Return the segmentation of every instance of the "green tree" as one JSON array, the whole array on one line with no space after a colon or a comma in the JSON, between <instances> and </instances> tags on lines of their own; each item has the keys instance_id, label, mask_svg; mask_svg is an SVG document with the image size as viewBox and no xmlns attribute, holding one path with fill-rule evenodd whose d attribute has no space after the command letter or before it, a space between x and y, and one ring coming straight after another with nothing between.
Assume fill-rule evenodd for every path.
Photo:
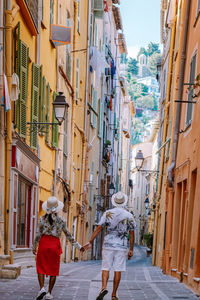
<instances>
[{"instance_id":1,"label":"green tree","mask_svg":"<svg viewBox=\"0 0 200 300\"><path fill-rule=\"evenodd\" d=\"M131 73L133 75L137 75L138 73L138 64L137 60L133 58L129 58L128 60L128 64L127 69L128 73Z\"/></svg>"},{"instance_id":2,"label":"green tree","mask_svg":"<svg viewBox=\"0 0 200 300\"><path fill-rule=\"evenodd\" d=\"M155 95L153 95L153 102L154 106L153 104L153 110L157 111L158 109L158 104L157 99Z\"/></svg>"},{"instance_id":3,"label":"green tree","mask_svg":"<svg viewBox=\"0 0 200 300\"><path fill-rule=\"evenodd\" d=\"M154 53L160 53L159 47L159 43L155 43L151 42L148 44L147 51L147 55L151 57Z\"/></svg>"},{"instance_id":4,"label":"green tree","mask_svg":"<svg viewBox=\"0 0 200 300\"><path fill-rule=\"evenodd\" d=\"M149 56L148 65L148 66L151 72L155 77L157 73L157 63L160 58L161 58L161 54L156 52L154 52L150 58Z\"/></svg>"},{"instance_id":5,"label":"green tree","mask_svg":"<svg viewBox=\"0 0 200 300\"><path fill-rule=\"evenodd\" d=\"M152 96L151 95L147 95L145 96L141 96L141 97L136 99L136 103L137 107L149 109L153 109L154 107L154 101Z\"/></svg>"}]
</instances>

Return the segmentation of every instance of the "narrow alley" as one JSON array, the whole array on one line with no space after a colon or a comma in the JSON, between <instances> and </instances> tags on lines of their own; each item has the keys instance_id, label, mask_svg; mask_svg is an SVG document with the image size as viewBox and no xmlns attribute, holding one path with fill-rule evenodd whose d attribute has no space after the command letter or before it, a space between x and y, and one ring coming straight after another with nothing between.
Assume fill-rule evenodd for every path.
<instances>
[{"instance_id":1,"label":"narrow alley","mask_svg":"<svg viewBox=\"0 0 200 300\"><path fill-rule=\"evenodd\" d=\"M170 276L163 275L161 269L157 267L152 267L151 262L151 257L146 257L145 248L136 246L132 260L127 263L127 272L123 275L119 290L119 300L140 300L145 299L152 300L163 299L161 300L176 299L198 299L192 291L187 288L184 284L178 282L178 280ZM95 300L98 293L101 287L101 261L89 261L85 262L62 264L60 274L57 280L53 293L54 299L73 300ZM15 280L0 279L0 300L29 300L34 299L38 291L37 275L35 268L30 268L26 269L22 269L22 275ZM112 274L108 286L109 293L103 298L107 300L111 298L112 284Z\"/></svg>"}]
</instances>

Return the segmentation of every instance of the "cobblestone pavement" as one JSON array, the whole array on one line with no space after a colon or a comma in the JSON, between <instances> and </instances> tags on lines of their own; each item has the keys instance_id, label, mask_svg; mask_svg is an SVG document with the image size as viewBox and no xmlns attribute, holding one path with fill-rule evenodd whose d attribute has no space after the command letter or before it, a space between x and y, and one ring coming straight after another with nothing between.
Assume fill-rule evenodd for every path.
<instances>
[{"instance_id":1,"label":"cobblestone pavement","mask_svg":"<svg viewBox=\"0 0 200 300\"><path fill-rule=\"evenodd\" d=\"M178 280L170 276L163 275L159 268L151 266L151 257L147 258L145 252L145 248L135 247L134 256L127 264L127 272L123 274L118 293L119 300L139 300L144 299L155 300L160 299L164 300L187 299L199 299L183 283L179 283ZM86 261L88 262L83 262L64 264L61 265L60 275L57 279L53 292L54 299L73 300L95 300L98 293L101 287L101 261ZM36 272L35 268L23 269L21 276L15 280L0 280L0 300L30 300L34 299L38 291L38 285ZM105 300L111 299L112 285L112 280L113 274L111 274L108 286L109 293L103 298ZM46 285L48 281L46 278Z\"/></svg>"}]
</instances>

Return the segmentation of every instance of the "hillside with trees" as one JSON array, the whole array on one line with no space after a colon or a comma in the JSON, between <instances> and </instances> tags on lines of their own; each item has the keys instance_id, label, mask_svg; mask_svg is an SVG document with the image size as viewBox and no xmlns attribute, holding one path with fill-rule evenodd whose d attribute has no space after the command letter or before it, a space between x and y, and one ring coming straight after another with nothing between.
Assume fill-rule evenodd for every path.
<instances>
[{"instance_id":1,"label":"hillside with trees","mask_svg":"<svg viewBox=\"0 0 200 300\"><path fill-rule=\"evenodd\" d=\"M161 54L159 48L159 44L150 42L146 48L142 47L140 49L137 56L137 59L133 58L128 58L127 65L127 78L129 95L130 95L136 109L136 114L134 119L132 123L131 136L131 142L133 145L142 142L144 135L150 134L149 129L148 123L157 117L158 111L158 100L154 92L149 92L149 87L143 83L139 82L139 67L139 58L141 54L145 55L147 59L147 67L150 77L156 80L157 68L157 61L161 58Z\"/></svg>"}]
</instances>

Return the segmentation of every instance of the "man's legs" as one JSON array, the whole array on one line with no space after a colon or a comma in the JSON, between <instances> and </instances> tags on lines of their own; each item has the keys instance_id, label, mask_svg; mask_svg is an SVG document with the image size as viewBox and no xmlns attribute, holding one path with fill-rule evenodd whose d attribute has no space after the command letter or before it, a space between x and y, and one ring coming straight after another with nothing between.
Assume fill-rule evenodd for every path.
<instances>
[{"instance_id":1,"label":"man's legs","mask_svg":"<svg viewBox=\"0 0 200 300\"><path fill-rule=\"evenodd\" d=\"M114 274L113 284L113 288L112 297L115 296L116 296L116 294L121 278L121 272L115 271Z\"/></svg>"},{"instance_id":2,"label":"man's legs","mask_svg":"<svg viewBox=\"0 0 200 300\"><path fill-rule=\"evenodd\" d=\"M109 271L106 270L102 270L102 290L103 290L107 288L107 284L109 277Z\"/></svg>"}]
</instances>

